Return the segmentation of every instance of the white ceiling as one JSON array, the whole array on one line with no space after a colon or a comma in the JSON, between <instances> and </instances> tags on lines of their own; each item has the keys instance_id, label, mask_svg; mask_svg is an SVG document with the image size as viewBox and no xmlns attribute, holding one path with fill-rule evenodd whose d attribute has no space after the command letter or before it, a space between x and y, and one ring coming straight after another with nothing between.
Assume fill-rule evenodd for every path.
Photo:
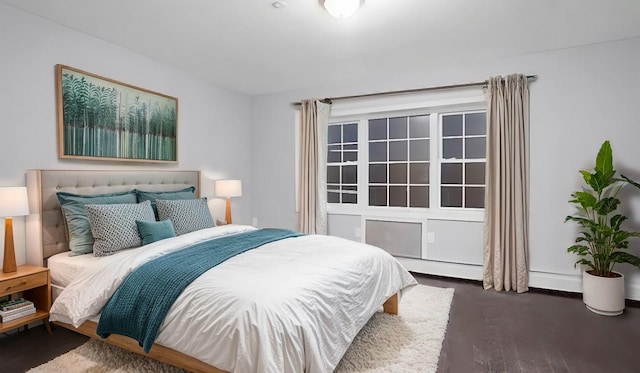
<instances>
[{"instance_id":1,"label":"white ceiling","mask_svg":"<svg viewBox=\"0 0 640 373\"><path fill-rule=\"evenodd\" d=\"M323 0L280 0L288 5L279 10L272 7L273 0L0 0L5 3L186 70L219 86L252 95L280 92L390 75L395 71L422 71L468 61L498 58L640 36L640 0L365 0L361 9L351 18L336 19L328 15L321 6Z\"/></svg>"}]
</instances>

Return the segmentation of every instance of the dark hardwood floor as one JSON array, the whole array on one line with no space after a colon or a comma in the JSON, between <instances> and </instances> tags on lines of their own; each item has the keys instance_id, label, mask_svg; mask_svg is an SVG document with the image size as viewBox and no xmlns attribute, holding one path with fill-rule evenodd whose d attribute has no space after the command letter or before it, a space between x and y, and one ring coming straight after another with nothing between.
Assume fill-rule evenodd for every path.
<instances>
[{"instance_id":1,"label":"dark hardwood floor","mask_svg":"<svg viewBox=\"0 0 640 373\"><path fill-rule=\"evenodd\" d=\"M504 293L483 290L480 283L432 277L415 274L420 283L433 286L456 288L449 323L440 359L438 372L468 373L477 372L549 372L621 373L640 371L640 309L637 305L627 308L622 316L610 317L596 315L586 309L580 298L533 290L526 294ZM52 334L48 334L42 325L20 333L0 337L0 372L24 372L84 343L88 338L55 326Z\"/></svg>"}]
</instances>

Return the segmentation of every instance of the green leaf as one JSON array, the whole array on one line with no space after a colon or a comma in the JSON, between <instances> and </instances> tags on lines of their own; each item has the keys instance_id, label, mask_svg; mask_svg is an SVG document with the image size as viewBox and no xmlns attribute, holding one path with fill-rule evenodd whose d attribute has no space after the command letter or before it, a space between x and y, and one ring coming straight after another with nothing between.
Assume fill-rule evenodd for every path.
<instances>
[{"instance_id":1,"label":"green leaf","mask_svg":"<svg viewBox=\"0 0 640 373\"><path fill-rule=\"evenodd\" d=\"M585 209L589 208L593 208L596 204L597 203L597 199L594 195L589 192L576 192L571 196L575 198L574 199L568 202L574 203L578 203Z\"/></svg>"},{"instance_id":2,"label":"green leaf","mask_svg":"<svg viewBox=\"0 0 640 373\"><path fill-rule=\"evenodd\" d=\"M586 265L586 266L590 267L590 268L595 270L595 269L592 263L586 259L582 258L575 262L574 267L578 264Z\"/></svg>"},{"instance_id":3,"label":"green leaf","mask_svg":"<svg viewBox=\"0 0 640 373\"><path fill-rule=\"evenodd\" d=\"M589 247L582 245L573 245L568 248L567 247L567 252L574 253L578 255L583 256L587 255L589 251Z\"/></svg>"},{"instance_id":4,"label":"green leaf","mask_svg":"<svg viewBox=\"0 0 640 373\"><path fill-rule=\"evenodd\" d=\"M592 189L598 193L600 193L607 187L612 184L612 179L615 173L615 171L605 173L597 171L593 174L592 174L588 184L590 185Z\"/></svg>"},{"instance_id":5,"label":"green leaf","mask_svg":"<svg viewBox=\"0 0 640 373\"><path fill-rule=\"evenodd\" d=\"M572 216L568 216L565 218L565 222L570 221L574 221L578 223L580 225L584 227L589 227L591 226L593 222L589 219L582 217Z\"/></svg>"},{"instance_id":6,"label":"green leaf","mask_svg":"<svg viewBox=\"0 0 640 373\"><path fill-rule=\"evenodd\" d=\"M639 268L640 268L640 258L634 255L621 251L615 251L617 252L613 252L610 256L611 260L617 263L627 263L635 266Z\"/></svg>"},{"instance_id":7,"label":"green leaf","mask_svg":"<svg viewBox=\"0 0 640 373\"><path fill-rule=\"evenodd\" d=\"M622 179L626 180L627 182L640 189L640 184L630 179L624 175L620 175Z\"/></svg>"},{"instance_id":8,"label":"green leaf","mask_svg":"<svg viewBox=\"0 0 640 373\"><path fill-rule=\"evenodd\" d=\"M599 215L607 215L616 210L618 205L620 204L620 200L614 197L608 197L604 198L597 202L596 206L594 208Z\"/></svg>"},{"instance_id":9,"label":"green leaf","mask_svg":"<svg viewBox=\"0 0 640 373\"><path fill-rule=\"evenodd\" d=\"M613 169L613 164L612 149L609 141L607 139L602 145L598 153L596 160L596 164L595 168L596 172L605 175L611 174L611 178L615 172Z\"/></svg>"},{"instance_id":10,"label":"green leaf","mask_svg":"<svg viewBox=\"0 0 640 373\"><path fill-rule=\"evenodd\" d=\"M585 183L589 185L590 184L590 180L592 176L592 174L588 171L582 170L580 172L583 176L584 181L585 179Z\"/></svg>"},{"instance_id":11,"label":"green leaf","mask_svg":"<svg viewBox=\"0 0 640 373\"><path fill-rule=\"evenodd\" d=\"M612 229L616 230L620 229L620 225L628 218L622 215L619 214L614 216L610 219L610 224L612 228Z\"/></svg>"}]
</instances>

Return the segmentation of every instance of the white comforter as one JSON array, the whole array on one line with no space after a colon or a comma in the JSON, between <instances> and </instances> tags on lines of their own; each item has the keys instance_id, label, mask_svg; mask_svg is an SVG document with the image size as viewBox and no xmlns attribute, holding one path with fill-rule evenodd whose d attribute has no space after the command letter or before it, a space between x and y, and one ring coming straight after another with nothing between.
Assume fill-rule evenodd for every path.
<instances>
[{"instance_id":1,"label":"white comforter","mask_svg":"<svg viewBox=\"0 0 640 373\"><path fill-rule=\"evenodd\" d=\"M412 276L390 255L378 248L330 236L309 235L274 242L234 257L206 272L185 289L173 305L161 327L156 342L192 356L217 368L232 372L332 372L357 333L388 297L416 283ZM77 327L88 319L95 320L113 293L131 271L146 261L204 239L256 229L248 226L224 226L203 230L161 241L136 249L125 250L109 257L102 258L84 271L59 295L52 307L50 320L70 323Z\"/></svg>"}]
</instances>

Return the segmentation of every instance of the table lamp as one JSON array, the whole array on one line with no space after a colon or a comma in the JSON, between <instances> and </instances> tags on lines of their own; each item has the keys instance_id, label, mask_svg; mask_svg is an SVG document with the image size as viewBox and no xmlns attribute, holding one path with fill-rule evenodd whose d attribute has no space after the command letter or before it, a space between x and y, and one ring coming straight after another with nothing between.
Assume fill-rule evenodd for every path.
<instances>
[{"instance_id":1,"label":"table lamp","mask_svg":"<svg viewBox=\"0 0 640 373\"><path fill-rule=\"evenodd\" d=\"M13 235L13 230L12 217L29 215L29 210L27 192L27 187L0 187L0 217L5 217L5 233L4 246L3 273L17 272Z\"/></svg>"},{"instance_id":2,"label":"table lamp","mask_svg":"<svg viewBox=\"0 0 640 373\"><path fill-rule=\"evenodd\" d=\"M231 206L230 197L237 197L242 196L242 187L241 180L215 180L215 193L216 197L221 197L226 198L226 210L225 219L227 224L232 224L231 210Z\"/></svg>"}]
</instances>

